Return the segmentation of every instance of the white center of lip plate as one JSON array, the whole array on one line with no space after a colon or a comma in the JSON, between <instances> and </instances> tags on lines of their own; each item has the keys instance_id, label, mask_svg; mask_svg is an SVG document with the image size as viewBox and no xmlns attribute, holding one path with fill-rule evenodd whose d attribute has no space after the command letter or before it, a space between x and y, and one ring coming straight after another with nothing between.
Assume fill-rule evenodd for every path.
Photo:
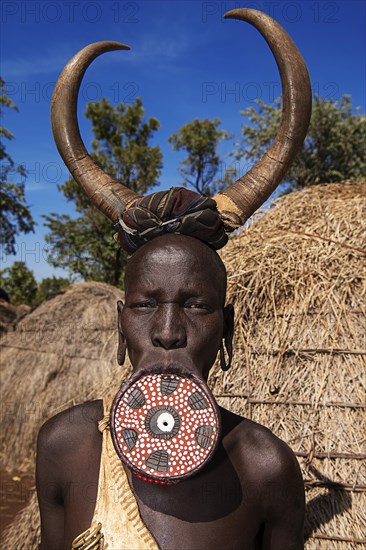
<instances>
[{"instance_id":1,"label":"white center of lip plate","mask_svg":"<svg viewBox=\"0 0 366 550\"><path fill-rule=\"evenodd\" d=\"M171 432L174 427L175 423L174 417L168 412L162 412L159 416L157 420L157 425L160 430L164 432Z\"/></svg>"}]
</instances>

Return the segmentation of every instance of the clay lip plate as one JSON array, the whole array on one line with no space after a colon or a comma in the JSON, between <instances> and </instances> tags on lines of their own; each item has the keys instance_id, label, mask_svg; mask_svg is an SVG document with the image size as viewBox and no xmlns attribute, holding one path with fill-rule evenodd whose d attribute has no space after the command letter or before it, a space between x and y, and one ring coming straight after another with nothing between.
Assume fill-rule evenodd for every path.
<instances>
[{"instance_id":1,"label":"clay lip plate","mask_svg":"<svg viewBox=\"0 0 366 550\"><path fill-rule=\"evenodd\" d=\"M110 415L110 424L113 443L118 456L133 472L141 477L168 483L174 483L198 473L211 459L217 447L221 433L221 420L219 410L215 400L205 383L196 377L182 375L165 371L164 373L142 374L139 378L133 377L121 386L113 402Z\"/></svg>"}]
</instances>

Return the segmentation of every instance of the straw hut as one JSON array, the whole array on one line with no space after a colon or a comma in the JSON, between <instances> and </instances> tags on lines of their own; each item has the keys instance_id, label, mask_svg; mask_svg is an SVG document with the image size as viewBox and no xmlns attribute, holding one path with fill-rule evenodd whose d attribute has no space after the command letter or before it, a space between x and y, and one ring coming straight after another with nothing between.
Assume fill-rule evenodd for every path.
<instances>
[{"instance_id":1,"label":"straw hut","mask_svg":"<svg viewBox=\"0 0 366 550\"><path fill-rule=\"evenodd\" d=\"M217 364L211 373L210 382L219 403L266 426L288 443L297 455L303 471L307 496L306 550L359 550L366 541L365 410L365 270L361 268L365 258L365 185L361 182L326 185L308 188L281 198L263 216L259 215L251 226L233 237L222 253L229 275L228 299L234 304L236 311L236 332L234 365L228 372L222 373ZM34 498L10 528L4 548L18 548L17 541L27 541L26 548L34 548L40 532ZM86 389L78 389L74 381L75 391L80 396Z\"/></svg>"},{"instance_id":2,"label":"straw hut","mask_svg":"<svg viewBox=\"0 0 366 550\"><path fill-rule=\"evenodd\" d=\"M25 304L19 305L14 305L5 300L0 298L0 336L9 330L14 330L17 322L24 316L31 311L31 307Z\"/></svg>"},{"instance_id":3,"label":"straw hut","mask_svg":"<svg viewBox=\"0 0 366 550\"><path fill-rule=\"evenodd\" d=\"M269 428L295 451L301 465L305 482L307 501L306 535L309 549L344 549L357 548L366 543L366 405L365 286L366 188L364 181L354 184L319 185L283 197L247 230L234 237L222 253L229 275L228 299L234 304L236 312L235 360L231 370L222 375L217 368L210 378L220 404Z\"/></svg>"},{"instance_id":4,"label":"straw hut","mask_svg":"<svg viewBox=\"0 0 366 550\"><path fill-rule=\"evenodd\" d=\"M34 467L36 437L39 429L46 419L63 409L96 396L100 390L100 383L107 380L116 364L116 330L117 324L116 301L123 298L123 292L103 283L89 282L74 285L44 302L32 312L19 321L14 331L9 331L1 338L1 391L2 425L0 455L0 465L12 471L32 471Z\"/></svg>"}]
</instances>

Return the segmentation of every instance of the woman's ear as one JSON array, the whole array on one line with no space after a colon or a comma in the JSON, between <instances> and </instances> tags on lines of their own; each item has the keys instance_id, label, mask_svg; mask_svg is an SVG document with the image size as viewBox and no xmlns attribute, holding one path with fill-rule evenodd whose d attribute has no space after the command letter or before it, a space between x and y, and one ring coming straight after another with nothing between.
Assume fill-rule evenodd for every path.
<instances>
[{"instance_id":1,"label":"woman's ear","mask_svg":"<svg viewBox=\"0 0 366 550\"><path fill-rule=\"evenodd\" d=\"M232 359L233 351L233 345L234 323L234 307L231 303L224 307L224 331L223 336L224 342L228 357L228 361L227 365L226 370L230 367Z\"/></svg>"},{"instance_id":2,"label":"woman's ear","mask_svg":"<svg viewBox=\"0 0 366 550\"><path fill-rule=\"evenodd\" d=\"M117 356L117 360L118 364L122 366L124 364L126 352L126 341L122 329L122 314L124 305L122 301L117 301L118 328L118 341Z\"/></svg>"}]
</instances>

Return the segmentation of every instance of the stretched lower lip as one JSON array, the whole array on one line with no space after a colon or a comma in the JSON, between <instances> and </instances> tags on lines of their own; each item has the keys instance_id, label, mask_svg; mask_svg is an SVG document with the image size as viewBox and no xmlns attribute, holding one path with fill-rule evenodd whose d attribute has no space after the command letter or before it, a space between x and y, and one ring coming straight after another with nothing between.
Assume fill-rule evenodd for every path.
<instances>
[{"instance_id":1,"label":"stretched lower lip","mask_svg":"<svg viewBox=\"0 0 366 550\"><path fill-rule=\"evenodd\" d=\"M176 362L162 363L164 362L158 362L151 365L141 365L137 368L131 376L130 380L137 379L146 374L176 374L183 377L194 378L202 381L202 377L196 372Z\"/></svg>"}]
</instances>

